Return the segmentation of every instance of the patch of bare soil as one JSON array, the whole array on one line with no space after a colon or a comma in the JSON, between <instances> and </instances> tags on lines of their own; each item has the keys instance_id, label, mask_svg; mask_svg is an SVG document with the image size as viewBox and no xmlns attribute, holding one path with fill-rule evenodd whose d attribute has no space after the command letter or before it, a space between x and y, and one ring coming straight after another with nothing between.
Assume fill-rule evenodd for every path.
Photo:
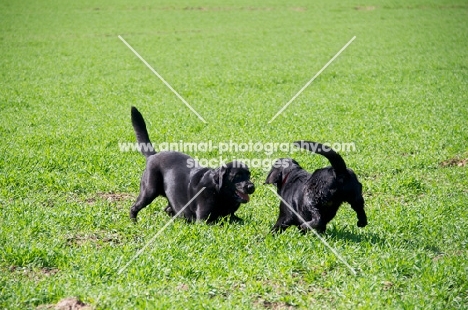
<instances>
[{"instance_id":1,"label":"patch of bare soil","mask_svg":"<svg viewBox=\"0 0 468 310\"><path fill-rule=\"evenodd\" d=\"M290 10L298 12L303 12L307 11L307 8L303 7L294 7L290 8Z\"/></svg>"},{"instance_id":2,"label":"patch of bare soil","mask_svg":"<svg viewBox=\"0 0 468 310\"><path fill-rule=\"evenodd\" d=\"M270 11L274 10L274 8L268 7L185 7L181 10L190 11Z\"/></svg>"},{"instance_id":3,"label":"patch of bare soil","mask_svg":"<svg viewBox=\"0 0 468 310\"><path fill-rule=\"evenodd\" d=\"M372 11L376 9L376 6L358 6L354 8L355 10L362 11Z\"/></svg>"},{"instance_id":4,"label":"patch of bare soil","mask_svg":"<svg viewBox=\"0 0 468 310\"><path fill-rule=\"evenodd\" d=\"M119 235L115 233L103 232L93 232L95 233L77 234L67 237L67 245L72 246L72 245L79 246L86 245L84 244L90 243L99 245L104 243L119 244L121 243L121 239Z\"/></svg>"},{"instance_id":5,"label":"patch of bare soil","mask_svg":"<svg viewBox=\"0 0 468 310\"><path fill-rule=\"evenodd\" d=\"M260 298L254 303L258 306L265 308L265 309L282 310L286 309L289 310L291 310L297 308L284 302L274 302L262 299L263 298Z\"/></svg>"},{"instance_id":6,"label":"patch of bare soil","mask_svg":"<svg viewBox=\"0 0 468 310\"><path fill-rule=\"evenodd\" d=\"M55 310L91 310L92 308L91 306L87 305L79 299L74 297L71 297L60 300L56 305L51 304L47 305L41 305L36 308L38 310L54 309Z\"/></svg>"},{"instance_id":7,"label":"patch of bare soil","mask_svg":"<svg viewBox=\"0 0 468 310\"><path fill-rule=\"evenodd\" d=\"M90 204L95 203L97 199L103 199L109 202L117 202L134 199L134 196L127 193L97 193L95 197L89 198L85 201Z\"/></svg>"},{"instance_id":8,"label":"patch of bare soil","mask_svg":"<svg viewBox=\"0 0 468 310\"><path fill-rule=\"evenodd\" d=\"M440 166L443 167L452 167L456 166L460 167L464 167L467 165L468 161L468 159L452 158L451 158L440 163Z\"/></svg>"},{"instance_id":9,"label":"patch of bare soil","mask_svg":"<svg viewBox=\"0 0 468 310\"><path fill-rule=\"evenodd\" d=\"M389 281L383 281L382 284L383 290L387 291L392 289L393 288L395 284L393 282Z\"/></svg>"},{"instance_id":10,"label":"patch of bare soil","mask_svg":"<svg viewBox=\"0 0 468 310\"><path fill-rule=\"evenodd\" d=\"M23 276L24 276L34 281L38 281L45 277L49 277L54 275L58 273L59 269L58 268L50 267L35 268L16 266L10 266L9 269L10 272Z\"/></svg>"}]
</instances>

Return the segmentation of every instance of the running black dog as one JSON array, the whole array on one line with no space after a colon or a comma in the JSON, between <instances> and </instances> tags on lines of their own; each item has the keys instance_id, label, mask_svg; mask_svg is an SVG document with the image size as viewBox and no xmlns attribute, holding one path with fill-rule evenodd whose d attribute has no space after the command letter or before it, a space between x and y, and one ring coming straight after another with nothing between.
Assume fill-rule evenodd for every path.
<instances>
[{"instance_id":1,"label":"running black dog","mask_svg":"<svg viewBox=\"0 0 468 310\"><path fill-rule=\"evenodd\" d=\"M143 117L136 107L131 107L132 122L141 151L146 158L146 168L141 179L139 196L130 210L130 218L135 221L140 210L148 205L158 196L167 197L168 205L164 210L171 216L178 214L190 221L200 220L212 223L222 217L230 216L232 221L241 220L234 214L238 209L241 203L248 203L250 194L255 190L254 184L250 181L250 171L245 164L235 161L215 169L201 167L194 159L187 155L179 152L167 151L156 153L152 147Z\"/></svg>"},{"instance_id":2,"label":"running black dog","mask_svg":"<svg viewBox=\"0 0 468 310\"><path fill-rule=\"evenodd\" d=\"M277 159L268 175L265 184L276 184L278 194L281 198L279 218L271 230L275 232L282 231L290 226L294 225L305 231L312 228L320 232L325 232L327 224L334 218L340 205L344 202L348 202L357 214L358 221L356 226L363 227L367 225L367 218L364 208L364 200L362 194L362 186L354 172L347 168L343 158L331 149L319 143L304 141L296 141L294 145L324 156L329 160L332 166L316 170L311 174L304 170L295 160L288 158Z\"/></svg>"}]
</instances>

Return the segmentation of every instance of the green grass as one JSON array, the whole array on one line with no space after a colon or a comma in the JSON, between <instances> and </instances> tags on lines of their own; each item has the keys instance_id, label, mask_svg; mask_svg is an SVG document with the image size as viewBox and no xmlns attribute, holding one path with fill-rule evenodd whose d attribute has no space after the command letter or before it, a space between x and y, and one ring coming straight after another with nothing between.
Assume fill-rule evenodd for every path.
<instances>
[{"instance_id":1,"label":"green grass","mask_svg":"<svg viewBox=\"0 0 468 310\"><path fill-rule=\"evenodd\" d=\"M337 309L432 309L465 308L468 303L467 259L468 221L467 167L456 165L468 157L468 5L462 0L419 1L262 1L115 1L41 2L3 0L0 5L0 213L0 308L25 309L54 304L63 298L76 296L95 309L176 308ZM355 142L356 151L342 153L347 163L355 170L364 186L369 226L358 230L354 213L344 205L323 236L358 272L356 276L312 234L303 236L293 228L276 237L267 234L278 214L278 198L263 184L267 172L260 168L251 168L257 188L250 202L238 211L245 224L203 225L175 221L120 275L116 273L168 222L162 197L141 212L138 225L131 224L127 213L137 194L145 159L138 152L120 153L118 143L135 141L130 121L131 104L143 111L153 142L249 142L290 142L301 139L329 142ZM206 126L179 101L117 37L122 36L207 120ZM356 39L271 125L266 122L355 35ZM327 165L325 158L298 152L293 157L309 170ZM267 158L262 152L229 153L224 158ZM189 154L198 157L218 158L218 152ZM279 151L269 158L290 156Z\"/></svg>"}]
</instances>

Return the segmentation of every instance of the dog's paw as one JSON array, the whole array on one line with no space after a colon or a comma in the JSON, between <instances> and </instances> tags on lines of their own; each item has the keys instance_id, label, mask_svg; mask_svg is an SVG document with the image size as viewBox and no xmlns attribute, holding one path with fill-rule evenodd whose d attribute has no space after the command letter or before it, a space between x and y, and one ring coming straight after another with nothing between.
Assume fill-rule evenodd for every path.
<instances>
[{"instance_id":1,"label":"dog's paw","mask_svg":"<svg viewBox=\"0 0 468 310\"><path fill-rule=\"evenodd\" d=\"M312 229L318 232L319 233L324 233L326 230L326 226L322 225L314 225L310 222L307 222L300 225L299 228L302 232L307 232L312 230Z\"/></svg>"},{"instance_id":2,"label":"dog's paw","mask_svg":"<svg viewBox=\"0 0 468 310\"><path fill-rule=\"evenodd\" d=\"M176 215L176 213L173 208L169 205L163 210L171 217L172 217Z\"/></svg>"},{"instance_id":3,"label":"dog's paw","mask_svg":"<svg viewBox=\"0 0 468 310\"><path fill-rule=\"evenodd\" d=\"M284 230L288 228L288 226L275 225L270 229L270 233L273 235L278 235L285 231Z\"/></svg>"},{"instance_id":4,"label":"dog's paw","mask_svg":"<svg viewBox=\"0 0 468 310\"><path fill-rule=\"evenodd\" d=\"M357 224L358 227L363 227L367 226L368 222L367 224L367 221L358 221Z\"/></svg>"},{"instance_id":5,"label":"dog's paw","mask_svg":"<svg viewBox=\"0 0 468 310\"><path fill-rule=\"evenodd\" d=\"M231 223L235 223L242 224L244 223L244 220L240 218L233 214L232 214L229 219L230 224Z\"/></svg>"}]
</instances>

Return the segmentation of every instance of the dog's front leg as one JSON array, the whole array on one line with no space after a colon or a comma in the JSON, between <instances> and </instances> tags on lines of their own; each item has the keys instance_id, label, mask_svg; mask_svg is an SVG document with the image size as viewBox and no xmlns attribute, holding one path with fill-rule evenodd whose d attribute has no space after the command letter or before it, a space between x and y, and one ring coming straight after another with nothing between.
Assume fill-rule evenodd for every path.
<instances>
[{"instance_id":1,"label":"dog's front leg","mask_svg":"<svg viewBox=\"0 0 468 310\"><path fill-rule=\"evenodd\" d=\"M194 213L192 217L194 221L204 221L208 223L210 223L217 219L217 217L212 214L212 210L208 208L204 208L202 205L198 205L196 208L196 212Z\"/></svg>"},{"instance_id":2,"label":"dog's front leg","mask_svg":"<svg viewBox=\"0 0 468 310\"><path fill-rule=\"evenodd\" d=\"M291 216L285 215L280 215L277 221L273 227L271 229L271 233L276 234L276 233L280 233L287 229L289 227L294 224L294 220Z\"/></svg>"},{"instance_id":3,"label":"dog's front leg","mask_svg":"<svg viewBox=\"0 0 468 310\"><path fill-rule=\"evenodd\" d=\"M282 225L282 224L277 222L271 229L272 230L270 230L272 234L282 233L283 231L289 227L290 226Z\"/></svg>"},{"instance_id":4,"label":"dog's front leg","mask_svg":"<svg viewBox=\"0 0 468 310\"><path fill-rule=\"evenodd\" d=\"M171 217L175 216L176 213L170 204L171 203L169 203L164 210L167 214Z\"/></svg>"}]
</instances>

